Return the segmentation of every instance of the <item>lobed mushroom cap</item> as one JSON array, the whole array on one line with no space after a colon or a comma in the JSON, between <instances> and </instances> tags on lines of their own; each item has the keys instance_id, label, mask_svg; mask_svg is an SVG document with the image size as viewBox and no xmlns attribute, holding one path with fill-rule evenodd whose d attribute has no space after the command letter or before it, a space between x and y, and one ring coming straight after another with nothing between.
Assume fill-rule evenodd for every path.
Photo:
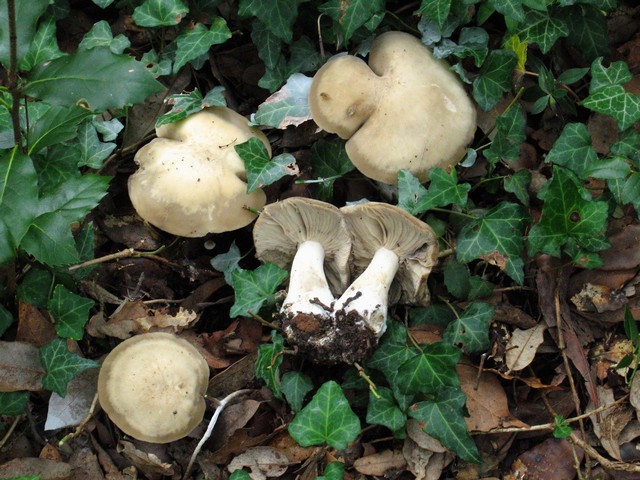
<instances>
[{"instance_id":1,"label":"lobed mushroom cap","mask_svg":"<svg viewBox=\"0 0 640 480\"><path fill-rule=\"evenodd\" d=\"M352 235L351 269L353 277L357 277L364 271L379 248L384 247L394 252L399 257L399 267L390 291L390 300L408 304L427 305L431 299L426 283L428 277L437 260L439 250L435 233L429 225L419 220L400 208L389 204L376 202L368 202L345 207L341 209L345 217L347 225Z\"/></svg>"},{"instance_id":2,"label":"lobed mushroom cap","mask_svg":"<svg viewBox=\"0 0 640 480\"><path fill-rule=\"evenodd\" d=\"M253 235L257 258L264 262L272 262L288 270L296 253L299 244L311 240L316 241L323 245L325 252L325 271L329 285L334 293L342 293L349 282L349 270L348 263L351 246L351 238L340 209L328 203L303 197L292 197L281 201L267 205L262 211L254 226Z\"/></svg>"},{"instance_id":3,"label":"lobed mushroom cap","mask_svg":"<svg viewBox=\"0 0 640 480\"><path fill-rule=\"evenodd\" d=\"M113 422L125 433L137 439L154 443L166 443L185 437L202 421L206 407L204 397L208 385L209 369L206 361L190 343L172 334L157 332L138 335L124 341L114 348L103 362L98 379L98 393L100 404Z\"/></svg>"},{"instance_id":4,"label":"lobed mushroom cap","mask_svg":"<svg viewBox=\"0 0 640 480\"><path fill-rule=\"evenodd\" d=\"M199 237L211 233L218 233L239 229L255 219L255 215L243 207L260 210L266 201L265 193L259 189L247 195L246 172L242 160L235 151L234 146L257 136L271 152L269 142L260 130L248 126L246 118L225 107L209 107L181 121L159 127L156 132L158 137L140 149L134 159L140 168L128 179L129 195L135 209L143 219L161 229L173 234L188 237Z\"/></svg>"},{"instance_id":5,"label":"lobed mushroom cap","mask_svg":"<svg viewBox=\"0 0 640 480\"><path fill-rule=\"evenodd\" d=\"M309 98L312 116L320 128L345 138L347 154L356 167L367 177L389 184L396 184L399 169L407 169L422 181L426 181L429 168L453 165L463 158L467 145L472 141L476 126L476 111L460 81L444 61L435 59L427 48L416 38L404 32L387 32L376 38L370 51L368 69L363 61L355 57L345 56L330 60L314 76Z\"/></svg>"}]
</instances>

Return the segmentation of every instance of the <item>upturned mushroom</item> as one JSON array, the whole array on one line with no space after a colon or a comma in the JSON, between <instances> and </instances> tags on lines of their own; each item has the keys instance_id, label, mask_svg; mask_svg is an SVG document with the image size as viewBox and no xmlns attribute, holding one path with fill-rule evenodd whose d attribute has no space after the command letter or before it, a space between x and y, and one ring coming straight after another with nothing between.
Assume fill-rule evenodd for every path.
<instances>
[{"instance_id":1,"label":"upturned mushroom","mask_svg":"<svg viewBox=\"0 0 640 480\"><path fill-rule=\"evenodd\" d=\"M352 275L357 277L334 304L337 325L344 323L341 318L364 325L377 339L385 332L390 291L395 290L399 303L421 305L429 304L430 296L426 283L428 277L437 260L438 248L436 236L430 226L397 207L385 203L369 202L341 208L352 236L352 252L351 259Z\"/></svg>"},{"instance_id":2,"label":"upturned mushroom","mask_svg":"<svg viewBox=\"0 0 640 480\"><path fill-rule=\"evenodd\" d=\"M264 262L272 262L290 271L288 291L280 311L284 333L292 344L298 346L312 357L322 356L321 350L331 342L335 335L332 306L335 299L334 294L342 294L349 281L348 261L351 248L351 237L346 227L343 215L337 207L321 201L298 197L293 197L265 206L256 222L253 232L257 258Z\"/></svg>"},{"instance_id":3,"label":"upturned mushroom","mask_svg":"<svg viewBox=\"0 0 640 480\"><path fill-rule=\"evenodd\" d=\"M476 127L476 111L460 81L444 61L435 59L427 48L416 38L404 32L387 32L376 38L370 51L368 65L360 58L349 55L338 55L329 60L314 76L309 93L309 104L312 117L320 128L346 139L346 151L353 164L367 177L389 184L396 184L399 169L407 169L422 181L426 181L430 168L454 165L463 158L467 146L473 138Z\"/></svg>"},{"instance_id":4,"label":"upturned mushroom","mask_svg":"<svg viewBox=\"0 0 640 480\"><path fill-rule=\"evenodd\" d=\"M153 443L166 443L185 437L202 421L206 407L204 397L208 385L209 369L206 361L190 343L172 334L157 332L138 335L123 341L106 356L100 371L98 381L98 395L100 404L111 420L126 434L137 439Z\"/></svg>"},{"instance_id":5,"label":"upturned mushroom","mask_svg":"<svg viewBox=\"0 0 640 480\"><path fill-rule=\"evenodd\" d=\"M254 127L249 127L246 118L226 107L209 107L180 121L159 127L156 131L157 137L138 151L134 159L140 168L129 178L128 189L132 203L137 212L144 220L157 227L172 234L188 237L200 237L210 233L217 233L235 230L245 226L254 220L256 216L249 210L259 210L265 205L265 193L259 189L247 195L246 171L242 160L233 147L253 137L259 138L271 153L269 142L261 131Z\"/></svg>"}]
</instances>

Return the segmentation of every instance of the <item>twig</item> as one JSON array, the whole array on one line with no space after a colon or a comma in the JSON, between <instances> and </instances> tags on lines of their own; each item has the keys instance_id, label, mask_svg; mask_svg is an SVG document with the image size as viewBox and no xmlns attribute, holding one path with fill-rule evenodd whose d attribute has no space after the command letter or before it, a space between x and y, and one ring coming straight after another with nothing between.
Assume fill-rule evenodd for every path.
<instances>
[{"instance_id":1,"label":"twig","mask_svg":"<svg viewBox=\"0 0 640 480\"><path fill-rule=\"evenodd\" d=\"M640 473L640 464L634 463L614 462L604 457L585 441L583 440L574 433L570 435L571 440L578 446L583 449L588 456L601 464L605 469L635 473Z\"/></svg>"},{"instance_id":2,"label":"twig","mask_svg":"<svg viewBox=\"0 0 640 480\"><path fill-rule=\"evenodd\" d=\"M365 380L367 382L369 389L374 396L379 400L380 396L377 392L375 383L372 380L365 371L364 369L359 363L355 362L354 365L358 372L359 376Z\"/></svg>"},{"instance_id":3,"label":"twig","mask_svg":"<svg viewBox=\"0 0 640 480\"><path fill-rule=\"evenodd\" d=\"M250 392L252 390L244 389L233 392L220 401L213 415L203 436L195 448L193 452L188 465L182 478L182 480L187 480L197 456L206 442L210 437L222 411L229 402L234 398L242 394Z\"/></svg>"},{"instance_id":4,"label":"twig","mask_svg":"<svg viewBox=\"0 0 640 480\"><path fill-rule=\"evenodd\" d=\"M277 325L273 323L266 320L259 315L251 311L248 311L249 316L250 316L264 326L281 332L281 328Z\"/></svg>"},{"instance_id":5,"label":"twig","mask_svg":"<svg viewBox=\"0 0 640 480\"><path fill-rule=\"evenodd\" d=\"M153 252L139 252L132 248L130 248L111 254L105 255L105 256L89 260L69 267L68 270L71 271L111 261L116 260L133 257L153 256L162 251L166 247L162 246Z\"/></svg>"},{"instance_id":6,"label":"twig","mask_svg":"<svg viewBox=\"0 0 640 480\"><path fill-rule=\"evenodd\" d=\"M2 448L11 436L17 425L20 421L20 420L24 418L24 415L18 415L20 416L16 416L14 420L5 435L0 441L0 449Z\"/></svg>"},{"instance_id":7,"label":"twig","mask_svg":"<svg viewBox=\"0 0 640 480\"><path fill-rule=\"evenodd\" d=\"M93 399L89 410L87 414L73 432L63 437L58 443L59 446L61 446L67 441L78 436L82 431L86 425L93 416L97 404L98 398L98 393L96 392Z\"/></svg>"}]
</instances>

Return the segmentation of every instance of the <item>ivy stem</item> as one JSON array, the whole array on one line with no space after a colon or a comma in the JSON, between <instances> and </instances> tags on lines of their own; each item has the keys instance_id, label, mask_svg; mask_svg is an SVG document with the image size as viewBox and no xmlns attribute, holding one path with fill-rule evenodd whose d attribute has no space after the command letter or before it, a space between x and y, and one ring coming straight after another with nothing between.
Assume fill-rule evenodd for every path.
<instances>
[{"instance_id":1,"label":"ivy stem","mask_svg":"<svg viewBox=\"0 0 640 480\"><path fill-rule=\"evenodd\" d=\"M11 113L14 141L16 146L24 152L21 143L21 136L19 112L20 102L20 93L17 87L17 74L18 70L17 49L17 34L16 19L15 0L8 0L7 3L8 14L10 49L9 69L7 74L8 80L8 88L12 98Z\"/></svg>"}]
</instances>

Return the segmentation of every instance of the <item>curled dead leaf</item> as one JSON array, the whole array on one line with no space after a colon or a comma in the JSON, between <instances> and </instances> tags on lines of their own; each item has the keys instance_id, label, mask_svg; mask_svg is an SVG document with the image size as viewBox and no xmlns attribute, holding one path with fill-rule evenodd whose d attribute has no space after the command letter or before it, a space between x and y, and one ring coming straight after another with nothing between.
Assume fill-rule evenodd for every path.
<instances>
[{"instance_id":1,"label":"curled dead leaf","mask_svg":"<svg viewBox=\"0 0 640 480\"><path fill-rule=\"evenodd\" d=\"M532 362L537 352L538 347L542 344L544 339L543 335L547 327L541 323L538 326L525 330L515 329L507 345L505 357L506 364L510 371L518 371L523 369Z\"/></svg>"}]
</instances>

